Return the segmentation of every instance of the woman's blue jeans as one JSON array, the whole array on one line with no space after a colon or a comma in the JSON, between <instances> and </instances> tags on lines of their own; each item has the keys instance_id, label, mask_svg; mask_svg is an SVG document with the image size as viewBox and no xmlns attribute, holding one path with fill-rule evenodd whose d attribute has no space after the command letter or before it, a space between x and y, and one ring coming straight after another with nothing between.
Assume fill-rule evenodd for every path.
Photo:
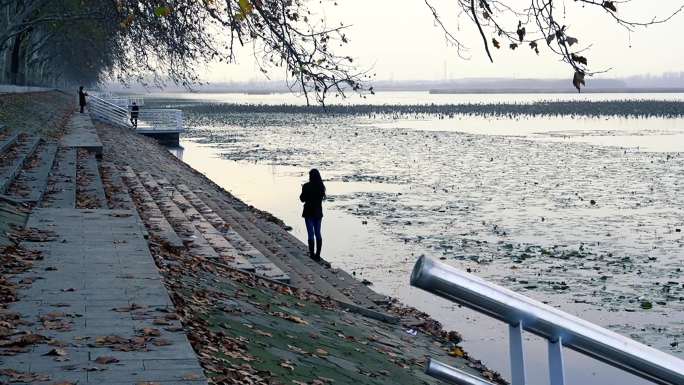
<instances>
[{"instance_id":1,"label":"woman's blue jeans","mask_svg":"<svg viewBox=\"0 0 684 385\"><path fill-rule=\"evenodd\" d=\"M304 217L306 226L308 238L309 241L313 241L315 236L316 240L320 242L322 240L321 231L322 218L307 218L309 217L305 218Z\"/></svg>"}]
</instances>

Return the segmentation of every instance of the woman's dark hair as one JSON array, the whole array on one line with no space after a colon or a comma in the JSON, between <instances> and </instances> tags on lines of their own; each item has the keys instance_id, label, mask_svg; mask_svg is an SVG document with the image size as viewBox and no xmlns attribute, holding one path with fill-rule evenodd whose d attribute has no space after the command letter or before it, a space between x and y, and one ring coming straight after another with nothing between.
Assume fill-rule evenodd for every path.
<instances>
[{"instance_id":1,"label":"woman's dark hair","mask_svg":"<svg viewBox=\"0 0 684 385\"><path fill-rule=\"evenodd\" d=\"M309 172L309 182L313 185L319 188L320 191L322 196L325 196L326 190L325 186L321 177L320 172L316 169L311 169Z\"/></svg>"}]
</instances>

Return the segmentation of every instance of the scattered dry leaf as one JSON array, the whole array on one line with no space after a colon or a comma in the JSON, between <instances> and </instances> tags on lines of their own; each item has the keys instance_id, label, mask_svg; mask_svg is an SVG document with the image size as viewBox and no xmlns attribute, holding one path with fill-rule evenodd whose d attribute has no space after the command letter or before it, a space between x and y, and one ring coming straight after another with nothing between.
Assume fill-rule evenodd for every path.
<instances>
[{"instance_id":1,"label":"scattered dry leaf","mask_svg":"<svg viewBox=\"0 0 684 385\"><path fill-rule=\"evenodd\" d=\"M59 348L56 348L52 349L48 352L42 355L47 356L58 356L62 357L68 355L68 353L66 350Z\"/></svg>"},{"instance_id":2,"label":"scattered dry leaf","mask_svg":"<svg viewBox=\"0 0 684 385\"><path fill-rule=\"evenodd\" d=\"M96 358L94 362L104 365L113 363L117 363L120 361L116 358L111 356L101 356L97 358Z\"/></svg>"}]
</instances>

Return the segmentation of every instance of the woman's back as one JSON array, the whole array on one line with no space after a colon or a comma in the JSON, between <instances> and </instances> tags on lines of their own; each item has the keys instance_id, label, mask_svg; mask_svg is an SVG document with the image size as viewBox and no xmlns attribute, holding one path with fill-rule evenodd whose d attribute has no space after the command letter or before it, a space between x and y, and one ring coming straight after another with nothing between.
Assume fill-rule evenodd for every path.
<instances>
[{"instance_id":1,"label":"woman's back","mask_svg":"<svg viewBox=\"0 0 684 385\"><path fill-rule=\"evenodd\" d=\"M299 199L304 203L304 207L302 216L306 218L323 218L322 207L322 202L325 197L325 193L320 186L311 182L307 182L302 187L302 192Z\"/></svg>"}]
</instances>

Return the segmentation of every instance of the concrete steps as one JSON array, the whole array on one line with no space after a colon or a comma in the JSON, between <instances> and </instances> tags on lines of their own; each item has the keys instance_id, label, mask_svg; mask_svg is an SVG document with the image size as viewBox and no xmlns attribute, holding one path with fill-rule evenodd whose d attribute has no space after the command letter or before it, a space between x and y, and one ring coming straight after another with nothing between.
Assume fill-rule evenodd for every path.
<instances>
[{"instance_id":1,"label":"concrete steps","mask_svg":"<svg viewBox=\"0 0 684 385\"><path fill-rule=\"evenodd\" d=\"M1 154L0 165L0 195L6 192L25 164L33 154L40 142L40 138L33 136L22 134L17 139L17 141L4 152Z\"/></svg>"},{"instance_id":2,"label":"concrete steps","mask_svg":"<svg viewBox=\"0 0 684 385\"><path fill-rule=\"evenodd\" d=\"M75 148L67 147L58 147L55 161L49 175L48 183L49 187L41 203L41 207L62 208L75 208L76 194L76 165L77 161Z\"/></svg>"},{"instance_id":3,"label":"concrete steps","mask_svg":"<svg viewBox=\"0 0 684 385\"><path fill-rule=\"evenodd\" d=\"M156 181L169 195L172 200L207 242L216 252L219 256L222 262L234 268L251 272L255 272L255 267L240 254L237 249L192 206L179 192L164 179ZM278 271L279 275L273 276L283 279L282 272Z\"/></svg>"},{"instance_id":4,"label":"concrete steps","mask_svg":"<svg viewBox=\"0 0 684 385\"><path fill-rule=\"evenodd\" d=\"M19 134L15 132L11 133L7 133L0 142L0 154L1 154L8 150L11 146L15 144L18 138Z\"/></svg>"},{"instance_id":5,"label":"concrete steps","mask_svg":"<svg viewBox=\"0 0 684 385\"><path fill-rule=\"evenodd\" d=\"M195 216L202 218L203 226L208 228L208 232L216 235L232 248L232 253L244 259L253 266L256 275L283 282L290 282L290 277L285 273L275 264L267 258L253 246L243 238L215 213L184 185L178 185L177 190L181 196L174 196L177 203L183 207L188 207L186 212L191 212Z\"/></svg>"},{"instance_id":6,"label":"concrete steps","mask_svg":"<svg viewBox=\"0 0 684 385\"><path fill-rule=\"evenodd\" d=\"M138 175L141 183L148 192L173 228L175 232L179 235L183 243L190 251L194 256L217 260L220 258L219 254L215 251L207 241L186 216L183 212L171 199L168 193L163 190L149 173L145 172Z\"/></svg>"},{"instance_id":7,"label":"concrete steps","mask_svg":"<svg viewBox=\"0 0 684 385\"><path fill-rule=\"evenodd\" d=\"M323 268L308 257L308 249L302 242L276 224L262 219L257 219L256 225L272 238L291 255L305 263L313 269L319 272L321 276L346 295L354 299L354 302L365 307L372 308L389 302L389 298L374 291L362 283L347 272L341 269L327 269Z\"/></svg>"},{"instance_id":8,"label":"concrete steps","mask_svg":"<svg viewBox=\"0 0 684 385\"><path fill-rule=\"evenodd\" d=\"M248 218L239 213L229 202L223 201L218 202L210 197L203 194L202 190L197 190L193 192L210 207L213 203L216 207L212 210L223 213L222 217L230 227L234 230L244 239L291 277L291 285L303 288L344 303L355 303L352 299L346 295L323 277L326 273L322 273L323 267L312 261L305 262L290 254L277 242L258 227Z\"/></svg>"},{"instance_id":9,"label":"concrete steps","mask_svg":"<svg viewBox=\"0 0 684 385\"><path fill-rule=\"evenodd\" d=\"M134 171L129 167L125 167L122 174L122 178L130 194L138 204L138 210L143 218L149 232L166 243L167 246L175 249L185 247L182 241L157 205L155 201L139 180Z\"/></svg>"},{"instance_id":10,"label":"concrete steps","mask_svg":"<svg viewBox=\"0 0 684 385\"><path fill-rule=\"evenodd\" d=\"M103 209L107 208L107 201L103 186L95 153L83 148L79 148L77 155L77 170L76 179L77 185L76 204L77 208L98 209Z\"/></svg>"},{"instance_id":11,"label":"concrete steps","mask_svg":"<svg viewBox=\"0 0 684 385\"><path fill-rule=\"evenodd\" d=\"M118 209L133 210L135 206L128 192L128 190L124 184L120 172L112 162L101 162L100 172L107 200L108 206L111 209Z\"/></svg>"},{"instance_id":12,"label":"concrete steps","mask_svg":"<svg viewBox=\"0 0 684 385\"><path fill-rule=\"evenodd\" d=\"M237 269L250 272L255 272L254 266L238 253L236 249L187 202L184 197L164 180L159 183L148 173L141 173L139 177L143 185L157 202L162 211L172 225L183 237L184 242L196 255L211 259Z\"/></svg>"},{"instance_id":13,"label":"concrete steps","mask_svg":"<svg viewBox=\"0 0 684 385\"><path fill-rule=\"evenodd\" d=\"M34 154L27 161L19 174L10 186L7 192L7 196L16 201L22 201L34 205L40 202L47 188L49 173L53 166L57 149L56 143L50 143L44 142L38 146Z\"/></svg>"}]
</instances>

